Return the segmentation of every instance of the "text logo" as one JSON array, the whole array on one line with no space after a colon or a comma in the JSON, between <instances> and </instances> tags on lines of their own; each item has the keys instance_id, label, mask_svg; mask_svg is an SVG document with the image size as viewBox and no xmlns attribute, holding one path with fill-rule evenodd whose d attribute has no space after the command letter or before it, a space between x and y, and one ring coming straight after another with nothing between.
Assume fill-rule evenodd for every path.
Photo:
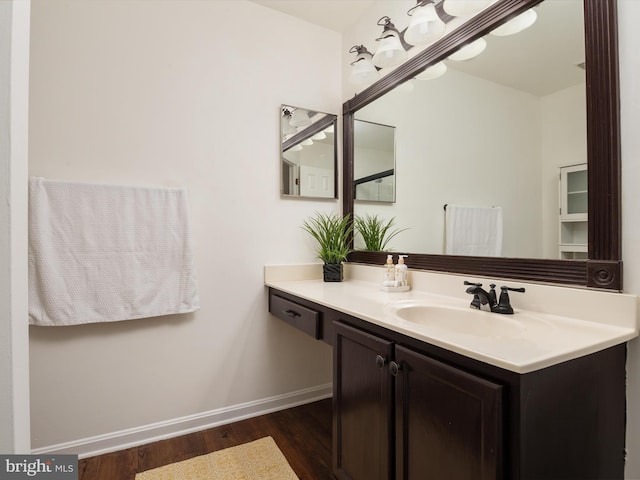
<instances>
[{"instance_id":1,"label":"text logo","mask_svg":"<svg viewBox=\"0 0 640 480\"><path fill-rule=\"evenodd\" d=\"M0 480L38 479L57 480L77 480L77 455L0 455Z\"/></svg>"}]
</instances>

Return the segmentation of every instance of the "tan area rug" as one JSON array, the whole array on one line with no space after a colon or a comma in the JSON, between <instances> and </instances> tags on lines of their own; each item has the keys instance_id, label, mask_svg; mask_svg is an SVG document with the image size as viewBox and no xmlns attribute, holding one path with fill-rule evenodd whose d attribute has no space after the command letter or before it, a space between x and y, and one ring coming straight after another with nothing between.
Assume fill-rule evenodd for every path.
<instances>
[{"instance_id":1,"label":"tan area rug","mask_svg":"<svg viewBox=\"0 0 640 480\"><path fill-rule=\"evenodd\" d=\"M275 442L272 437L265 437L258 440L164 466L137 474L134 480L299 480Z\"/></svg>"}]
</instances>

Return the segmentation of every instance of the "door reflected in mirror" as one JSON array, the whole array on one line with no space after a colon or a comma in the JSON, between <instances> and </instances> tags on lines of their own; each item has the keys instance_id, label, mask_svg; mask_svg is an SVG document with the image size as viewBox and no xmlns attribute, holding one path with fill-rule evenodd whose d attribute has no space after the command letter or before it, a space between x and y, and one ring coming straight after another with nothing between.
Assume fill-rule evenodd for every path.
<instances>
[{"instance_id":1,"label":"door reflected in mirror","mask_svg":"<svg viewBox=\"0 0 640 480\"><path fill-rule=\"evenodd\" d=\"M337 116L289 105L282 105L280 113L280 140L281 150L280 154L281 174L281 196L286 197L327 198L333 199L337 198L337 163L336 134Z\"/></svg>"},{"instance_id":2,"label":"door reflected in mirror","mask_svg":"<svg viewBox=\"0 0 640 480\"><path fill-rule=\"evenodd\" d=\"M395 202L395 127L359 120L354 120L354 184L355 200L391 203Z\"/></svg>"}]
</instances>

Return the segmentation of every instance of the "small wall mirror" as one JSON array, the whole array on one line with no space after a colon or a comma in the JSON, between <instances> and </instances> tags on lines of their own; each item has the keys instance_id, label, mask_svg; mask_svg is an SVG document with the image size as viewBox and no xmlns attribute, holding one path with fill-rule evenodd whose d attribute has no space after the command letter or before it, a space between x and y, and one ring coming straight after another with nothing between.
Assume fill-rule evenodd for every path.
<instances>
[{"instance_id":1,"label":"small wall mirror","mask_svg":"<svg viewBox=\"0 0 640 480\"><path fill-rule=\"evenodd\" d=\"M361 120L354 120L354 186L355 200L390 203L395 202L395 186L396 182L395 169L395 127Z\"/></svg>"},{"instance_id":2,"label":"small wall mirror","mask_svg":"<svg viewBox=\"0 0 640 480\"><path fill-rule=\"evenodd\" d=\"M337 163L336 134L337 116L289 105L281 105L280 117L281 153L280 157L281 169L281 196L286 197L329 198L333 199L337 198Z\"/></svg>"}]
</instances>

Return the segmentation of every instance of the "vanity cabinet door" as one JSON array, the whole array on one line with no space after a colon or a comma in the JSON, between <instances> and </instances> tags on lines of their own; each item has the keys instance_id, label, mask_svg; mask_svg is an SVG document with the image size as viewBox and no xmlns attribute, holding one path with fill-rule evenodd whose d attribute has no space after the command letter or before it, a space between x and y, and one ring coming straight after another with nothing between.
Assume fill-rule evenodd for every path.
<instances>
[{"instance_id":1,"label":"vanity cabinet door","mask_svg":"<svg viewBox=\"0 0 640 480\"><path fill-rule=\"evenodd\" d=\"M334 322L334 368L333 423L333 474L340 480L388 480L392 478L391 454L392 436L393 377L389 373L388 364L393 354L393 343L338 322Z\"/></svg>"},{"instance_id":2,"label":"vanity cabinet door","mask_svg":"<svg viewBox=\"0 0 640 480\"><path fill-rule=\"evenodd\" d=\"M396 479L409 480L438 479L457 480L494 480L502 478L502 386L491 382L396 344L395 351L395 365L391 365L391 371L396 374L395 396L396 406Z\"/></svg>"}]
</instances>

